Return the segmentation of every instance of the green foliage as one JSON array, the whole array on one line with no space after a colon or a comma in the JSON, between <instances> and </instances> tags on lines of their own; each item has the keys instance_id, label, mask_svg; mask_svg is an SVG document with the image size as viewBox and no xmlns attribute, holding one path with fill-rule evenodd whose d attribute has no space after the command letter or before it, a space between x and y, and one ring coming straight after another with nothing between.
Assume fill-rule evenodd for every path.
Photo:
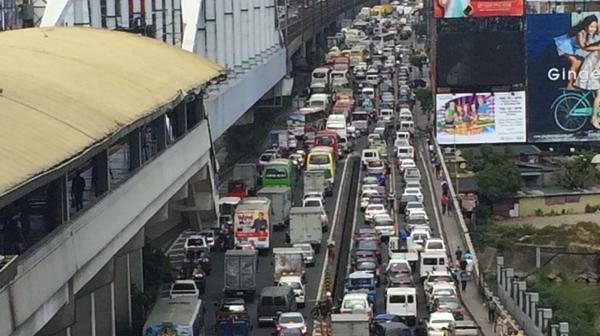
<instances>
[{"instance_id":1,"label":"green foliage","mask_svg":"<svg viewBox=\"0 0 600 336\"><path fill-rule=\"evenodd\" d=\"M535 210L535 216L536 216L540 217L544 215L543 211L539 208Z\"/></svg>"},{"instance_id":2,"label":"green foliage","mask_svg":"<svg viewBox=\"0 0 600 336\"><path fill-rule=\"evenodd\" d=\"M507 225L491 224L482 226L478 226L478 240L483 245L492 246L501 250L511 247L517 241L528 243L532 241L532 240L526 237L533 237L537 231L531 224L517 225Z\"/></svg>"},{"instance_id":3,"label":"green foliage","mask_svg":"<svg viewBox=\"0 0 600 336\"><path fill-rule=\"evenodd\" d=\"M490 201L513 195L520 187L520 172L507 146L502 154L494 151L493 146L489 144L485 144L480 147L480 153L477 157L471 152L465 154L465 158L471 170L475 172L480 195Z\"/></svg>"},{"instance_id":4,"label":"green foliage","mask_svg":"<svg viewBox=\"0 0 600 336\"><path fill-rule=\"evenodd\" d=\"M592 158L594 157L595 153L587 151L584 151L562 164L558 181L560 185L566 188L574 190L583 188L599 181L600 179L600 173L591 162Z\"/></svg>"},{"instance_id":5,"label":"green foliage","mask_svg":"<svg viewBox=\"0 0 600 336\"><path fill-rule=\"evenodd\" d=\"M590 222L580 222L574 225L548 226L538 229L533 226L528 224L520 225L512 225L491 223L487 225L477 226L477 241L482 245L495 247L500 249L509 248L517 242L547 245L566 246L575 243L580 245L589 246L593 248L600 247L600 225Z\"/></svg>"},{"instance_id":6,"label":"green foliage","mask_svg":"<svg viewBox=\"0 0 600 336\"><path fill-rule=\"evenodd\" d=\"M528 282L528 290L540 293L540 307L548 307L553 309L553 316L552 320L554 323L563 322L569 322L569 335L586 336L600 336L600 325L598 324L600 320L600 291L595 287L569 282L556 283L549 280L543 273L539 273L535 280Z\"/></svg>"},{"instance_id":7,"label":"green foliage","mask_svg":"<svg viewBox=\"0 0 600 336\"><path fill-rule=\"evenodd\" d=\"M427 60L427 56L425 55L412 55L414 56L410 56L409 59L410 64L416 67L421 71L424 64L425 64Z\"/></svg>"},{"instance_id":8,"label":"green foliage","mask_svg":"<svg viewBox=\"0 0 600 336\"><path fill-rule=\"evenodd\" d=\"M420 104L423 111L428 112L432 110L433 108L433 98L431 89L427 88L418 88L414 91L416 97Z\"/></svg>"},{"instance_id":9,"label":"green foliage","mask_svg":"<svg viewBox=\"0 0 600 336\"><path fill-rule=\"evenodd\" d=\"M418 36L422 36L427 35L427 23L425 22L420 22L413 25L413 29L414 33Z\"/></svg>"},{"instance_id":10,"label":"green foliage","mask_svg":"<svg viewBox=\"0 0 600 336\"><path fill-rule=\"evenodd\" d=\"M600 210L600 205L594 205L586 204L585 211L587 213L594 213Z\"/></svg>"}]
</instances>

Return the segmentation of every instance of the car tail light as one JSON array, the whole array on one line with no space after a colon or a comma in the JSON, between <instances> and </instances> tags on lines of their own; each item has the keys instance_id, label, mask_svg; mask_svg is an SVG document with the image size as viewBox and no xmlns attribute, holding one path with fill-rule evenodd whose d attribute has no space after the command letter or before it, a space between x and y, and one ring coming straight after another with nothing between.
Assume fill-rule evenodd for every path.
<instances>
[{"instance_id":1,"label":"car tail light","mask_svg":"<svg viewBox=\"0 0 600 336\"><path fill-rule=\"evenodd\" d=\"M281 332L282 331L282 327L281 326L277 326L276 328L277 332Z\"/></svg>"},{"instance_id":2,"label":"car tail light","mask_svg":"<svg viewBox=\"0 0 600 336\"><path fill-rule=\"evenodd\" d=\"M204 259L203 257L203 262L208 263L209 262L209 258L205 257Z\"/></svg>"},{"instance_id":3,"label":"car tail light","mask_svg":"<svg viewBox=\"0 0 600 336\"><path fill-rule=\"evenodd\" d=\"M194 274L194 278L198 279L202 279L204 278L204 274L200 273L195 275Z\"/></svg>"}]
</instances>

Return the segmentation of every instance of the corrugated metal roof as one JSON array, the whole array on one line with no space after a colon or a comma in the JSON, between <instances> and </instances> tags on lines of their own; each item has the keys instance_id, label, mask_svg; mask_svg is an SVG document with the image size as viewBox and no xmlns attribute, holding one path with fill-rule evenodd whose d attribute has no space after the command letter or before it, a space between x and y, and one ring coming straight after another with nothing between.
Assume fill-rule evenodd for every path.
<instances>
[{"instance_id":1,"label":"corrugated metal roof","mask_svg":"<svg viewBox=\"0 0 600 336\"><path fill-rule=\"evenodd\" d=\"M178 96L181 91L185 93L202 86L208 81L220 75L223 70L219 65L201 57L153 39L123 32L89 28L60 27L43 29L37 28L0 32L0 153L0 196L65 161L73 158L94 144L100 142L121 129L152 113Z\"/></svg>"}]
</instances>

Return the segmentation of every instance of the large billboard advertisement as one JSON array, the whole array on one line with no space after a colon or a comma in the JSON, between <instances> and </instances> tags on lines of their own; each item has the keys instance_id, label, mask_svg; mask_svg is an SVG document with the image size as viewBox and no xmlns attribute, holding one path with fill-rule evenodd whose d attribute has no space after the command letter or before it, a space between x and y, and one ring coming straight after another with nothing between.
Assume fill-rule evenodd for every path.
<instances>
[{"instance_id":1,"label":"large billboard advertisement","mask_svg":"<svg viewBox=\"0 0 600 336\"><path fill-rule=\"evenodd\" d=\"M522 90L515 92L493 92L442 94L436 95L436 131L438 142L443 145L454 144L509 143L520 143L526 141L526 131L525 94Z\"/></svg>"},{"instance_id":2,"label":"large billboard advertisement","mask_svg":"<svg viewBox=\"0 0 600 336\"><path fill-rule=\"evenodd\" d=\"M530 142L555 142L600 141L600 124L597 116L600 104L600 83L600 35L598 29L599 12L580 12L578 13L540 14L527 16L528 24L527 34L528 40L528 113L529 121L528 132ZM593 113L595 108L597 113Z\"/></svg>"},{"instance_id":3,"label":"large billboard advertisement","mask_svg":"<svg viewBox=\"0 0 600 336\"><path fill-rule=\"evenodd\" d=\"M478 17L511 16L522 16L524 9L524 0L434 0L434 10L436 18L455 18Z\"/></svg>"},{"instance_id":4,"label":"large billboard advertisement","mask_svg":"<svg viewBox=\"0 0 600 336\"><path fill-rule=\"evenodd\" d=\"M442 32L438 34L437 52L437 86L450 88L504 85L511 85L525 82L525 49L522 32L491 32L482 31L478 32Z\"/></svg>"}]
</instances>

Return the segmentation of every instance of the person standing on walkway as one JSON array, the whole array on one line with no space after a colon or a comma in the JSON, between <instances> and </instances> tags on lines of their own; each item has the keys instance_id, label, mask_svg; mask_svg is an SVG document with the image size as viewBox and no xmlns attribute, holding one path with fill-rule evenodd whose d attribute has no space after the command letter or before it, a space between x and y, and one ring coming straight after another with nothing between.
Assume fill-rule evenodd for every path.
<instances>
[{"instance_id":1,"label":"person standing on walkway","mask_svg":"<svg viewBox=\"0 0 600 336\"><path fill-rule=\"evenodd\" d=\"M465 271L461 271L459 275L459 278L461 283L461 287L463 292L466 291L466 290L468 279L467 273Z\"/></svg>"},{"instance_id":2,"label":"person standing on walkway","mask_svg":"<svg viewBox=\"0 0 600 336\"><path fill-rule=\"evenodd\" d=\"M80 172L77 172L75 176L72 180L71 190L74 200L74 206L76 211L82 210L83 206L83 195L85 187L85 181L82 176L81 178Z\"/></svg>"},{"instance_id":3,"label":"person standing on walkway","mask_svg":"<svg viewBox=\"0 0 600 336\"><path fill-rule=\"evenodd\" d=\"M455 254L456 260L460 262L462 260L463 252L460 247L459 245L456 249Z\"/></svg>"},{"instance_id":4,"label":"person standing on walkway","mask_svg":"<svg viewBox=\"0 0 600 336\"><path fill-rule=\"evenodd\" d=\"M496 308L497 310L496 303L491 295L488 299L487 303L488 315L488 319L489 323L494 323L496 320Z\"/></svg>"},{"instance_id":5,"label":"person standing on walkway","mask_svg":"<svg viewBox=\"0 0 600 336\"><path fill-rule=\"evenodd\" d=\"M442 214L446 214L447 213L449 200L447 195L442 195L441 199L442 213Z\"/></svg>"}]
</instances>

